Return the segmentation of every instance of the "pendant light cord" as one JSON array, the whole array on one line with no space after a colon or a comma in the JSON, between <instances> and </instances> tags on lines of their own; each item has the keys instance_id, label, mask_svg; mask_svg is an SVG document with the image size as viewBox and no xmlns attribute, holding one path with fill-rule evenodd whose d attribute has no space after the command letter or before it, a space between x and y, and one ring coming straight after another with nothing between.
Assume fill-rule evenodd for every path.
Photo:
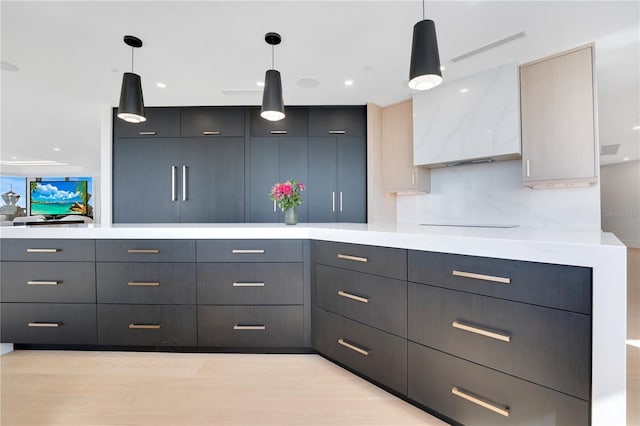
<instances>
[{"instance_id":1,"label":"pendant light cord","mask_svg":"<svg viewBox=\"0 0 640 426\"><path fill-rule=\"evenodd\" d=\"M424 17L426 16L425 13L425 0L422 0L422 6L423 16L423 20L427 19Z\"/></svg>"},{"instance_id":2,"label":"pendant light cord","mask_svg":"<svg viewBox=\"0 0 640 426\"><path fill-rule=\"evenodd\" d=\"M275 69L274 60L274 52L275 48L274 45L270 46L272 47L272 69Z\"/></svg>"},{"instance_id":3,"label":"pendant light cord","mask_svg":"<svg viewBox=\"0 0 640 426\"><path fill-rule=\"evenodd\" d=\"M134 48L132 45L131 50L132 48L131 60L132 64L131 66L132 74L134 71Z\"/></svg>"}]
</instances>

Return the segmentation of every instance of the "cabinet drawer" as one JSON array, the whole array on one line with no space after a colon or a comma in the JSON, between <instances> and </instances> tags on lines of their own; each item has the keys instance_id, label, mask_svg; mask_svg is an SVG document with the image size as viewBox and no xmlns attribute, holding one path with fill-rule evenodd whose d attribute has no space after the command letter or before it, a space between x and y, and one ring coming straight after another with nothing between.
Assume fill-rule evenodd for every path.
<instances>
[{"instance_id":1,"label":"cabinet drawer","mask_svg":"<svg viewBox=\"0 0 640 426\"><path fill-rule=\"evenodd\" d=\"M319 352L351 368L372 379L405 395L407 394L407 341L401 338L350 320L317 308L313 308L313 331L314 348Z\"/></svg>"},{"instance_id":2,"label":"cabinet drawer","mask_svg":"<svg viewBox=\"0 0 640 426\"><path fill-rule=\"evenodd\" d=\"M96 311L95 304L60 304L38 303L1 303L1 332L0 341L8 343L41 344L96 344Z\"/></svg>"},{"instance_id":3,"label":"cabinet drawer","mask_svg":"<svg viewBox=\"0 0 640 426\"><path fill-rule=\"evenodd\" d=\"M179 108L150 108L144 107L146 121L141 123L129 123L121 119L117 118L117 108L114 108L114 137L175 137L179 136L180 123Z\"/></svg>"},{"instance_id":4,"label":"cabinet drawer","mask_svg":"<svg viewBox=\"0 0 640 426\"><path fill-rule=\"evenodd\" d=\"M233 305L288 305L303 304L303 270L302 263L200 263L197 267L198 304Z\"/></svg>"},{"instance_id":5,"label":"cabinet drawer","mask_svg":"<svg viewBox=\"0 0 640 426\"><path fill-rule=\"evenodd\" d=\"M245 113L243 108L223 107L198 107L194 108L181 108L181 115L180 132L182 137L196 137L209 136L213 138L217 136L244 136L244 132L245 126L244 122Z\"/></svg>"},{"instance_id":6,"label":"cabinet drawer","mask_svg":"<svg viewBox=\"0 0 640 426\"><path fill-rule=\"evenodd\" d=\"M402 280L406 280L407 276L407 265L406 250L400 249L335 242L320 241L316 241L314 246L315 248L315 261L321 264L378 275L385 276Z\"/></svg>"},{"instance_id":7,"label":"cabinet drawer","mask_svg":"<svg viewBox=\"0 0 640 426\"><path fill-rule=\"evenodd\" d=\"M197 262L302 262L302 241L298 240L199 240L196 242Z\"/></svg>"},{"instance_id":8,"label":"cabinet drawer","mask_svg":"<svg viewBox=\"0 0 640 426\"><path fill-rule=\"evenodd\" d=\"M196 270L195 263L96 263L97 285L97 303L164 304L196 304Z\"/></svg>"},{"instance_id":9,"label":"cabinet drawer","mask_svg":"<svg viewBox=\"0 0 640 426\"><path fill-rule=\"evenodd\" d=\"M96 257L98 261L117 262L193 262L195 259L195 242L192 240L96 240Z\"/></svg>"},{"instance_id":10,"label":"cabinet drawer","mask_svg":"<svg viewBox=\"0 0 640 426\"><path fill-rule=\"evenodd\" d=\"M590 329L591 319L587 315L563 311L419 284L409 283L408 299L409 303L409 339L487 366L587 400L590 393Z\"/></svg>"},{"instance_id":11,"label":"cabinet drawer","mask_svg":"<svg viewBox=\"0 0 640 426\"><path fill-rule=\"evenodd\" d=\"M301 107L286 107L285 113L286 117L278 122L270 121L265 119L260 116L260 108L250 109L250 127L251 137L280 136L297 136L306 137L308 130L308 123L307 108Z\"/></svg>"},{"instance_id":12,"label":"cabinet drawer","mask_svg":"<svg viewBox=\"0 0 640 426\"><path fill-rule=\"evenodd\" d=\"M173 306L161 305L98 305L98 343L102 345L151 346L196 346L197 342L196 327L196 309L194 305Z\"/></svg>"},{"instance_id":13,"label":"cabinet drawer","mask_svg":"<svg viewBox=\"0 0 640 426\"><path fill-rule=\"evenodd\" d=\"M329 136L333 135L362 136L366 136L366 111L365 107L356 106L358 107L313 107L309 108L309 127L308 132L309 136Z\"/></svg>"},{"instance_id":14,"label":"cabinet drawer","mask_svg":"<svg viewBox=\"0 0 640 426\"><path fill-rule=\"evenodd\" d=\"M218 347L303 347L303 306L198 306L198 336L199 346Z\"/></svg>"},{"instance_id":15,"label":"cabinet drawer","mask_svg":"<svg viewBox=\"0 0 640 426\"><path fill-rule=\"evenodd\" d=\"M0 252L1 260L6 261L95 261L95 240L46 239L2 239L0 242Z\"/></svg>"},{"instance_id":16,"label":"cabinet drawer","mask_svg":"<svg viewBox=\"0 0 640 426\"><path fill-rule=\"evenodd\" d=\"M95 267L93 262L75 262L71 264L66 262L3 262L0 266L0 275L2 284L0 288L0 301L5 302L52 302L75 303L95 303L96 297L95 274Z\"/></svg>"},{"instance_id":17,"label":"cabinet drawer","mask_svg":"<svg viewBox=\"0 0 640 426\"><path fill-rule=\"evenodd\" d=\"M407 334L407 282L403 281L341 269L316 264L315 305L323 309L406 338Z\"/></svg>"},{"instance_id":18,"label":"cabinet drawer","mask_svg":"<svg viewBox=\"0 0 640 426\"><path fill-rule=\"evenodd\" d=\"M588 314L591 310L591 285L592 273L590 268L490 258L419 251L409 251L408 260L408 270L409 281L454 289L501 298Z\"/></svg>"},{"instance_id":19,"label":"cabinet drawer","mask_svg":"<svg viewBox=\"0 0 640 426\"><path fill-rule=\"evenodd\" d=\"M583 426L589 424L589 406L588 402L528 382L417 344L410 342L408 358L409 372L408 397L460 423L471 426L476 425L498 426L503 425L534 425ZM508 410L508 417L472 402L459 395L465 395L477 401L487 403L499 410Z\"/></svg>"}]
</instances>

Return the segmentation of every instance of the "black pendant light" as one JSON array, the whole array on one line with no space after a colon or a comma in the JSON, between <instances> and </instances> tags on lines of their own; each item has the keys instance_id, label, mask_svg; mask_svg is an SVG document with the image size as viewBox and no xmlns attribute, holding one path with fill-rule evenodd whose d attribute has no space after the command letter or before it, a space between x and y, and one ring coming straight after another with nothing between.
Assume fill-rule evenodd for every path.
<instances>
[{"instance_id":1,"label":"black pendant light","mask_svg":"<svg viewBox=\"0 0 640 426\"><path fill-rule=\"evenodd\" d=\"M437 86L443 81L442 76L436 35L435 24L432 20L425 19L425 6L423 0L422 4L423 8L423 20L414 25L410 69L410 80L408 84L411 89L420 90L426 90Z\"/></svg>"},{"instance_id":2,"label":"black pendant light","mask_svg":"<svg viewBox=\"0 0 640 426\"><path fill-rule=\"evenodd\" d=\"M274 46L280 44L281 40L281 36L275 32L270 32L265 35L265 41L272 46L272 69L266 71L261 113L262 117L270 121L278 121L285 118L281 78L280 72L274 69Z\"/></svg>"},{"instance_id":3,"label":"black pendant light","mask_svg":"<svg viewBox=\"0 0 640 426\"><path fill-rule=\"evenodd\" d=\"M141 85L141 77L137 74L133 73L133 66L134 48L140 48L143 43L139 38L129 35L124 35L124 43L132 47L132 72L125 72L123 76L119 105L117 117L131 123L140 123L146 121L144 114L144 108L143 95Z\"/></svg>"}]
</instances>

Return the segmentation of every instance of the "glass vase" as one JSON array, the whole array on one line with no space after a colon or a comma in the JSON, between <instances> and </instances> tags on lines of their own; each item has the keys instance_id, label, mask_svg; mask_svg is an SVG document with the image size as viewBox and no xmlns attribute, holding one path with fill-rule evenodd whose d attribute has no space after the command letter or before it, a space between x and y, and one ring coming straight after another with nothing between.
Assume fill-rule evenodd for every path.
<instances>
[{"instance_id":1,"label":"glass vase","mask_svg":"<svg viewBox=\"0 0 640 426\"><path fill-rule=\"evenodd\" d=\"M296 207L292 207L290 208L284 209L284 221L286 225L296 225L298 220L297 219L297 211Z\"/></svg>"}]
</instances>

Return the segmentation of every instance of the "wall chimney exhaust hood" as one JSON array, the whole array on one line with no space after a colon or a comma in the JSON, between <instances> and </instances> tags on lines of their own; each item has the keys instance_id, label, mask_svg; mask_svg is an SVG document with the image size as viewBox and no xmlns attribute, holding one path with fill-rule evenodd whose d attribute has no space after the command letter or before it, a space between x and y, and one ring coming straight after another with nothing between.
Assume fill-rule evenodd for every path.
<instances>
[{"instance_id":1,"label":"wall chimney exhaust hood","mask_svg":"<svg viewBox=\"0 0 640 426\"><path fill-rule=\"evenodd\" d=\"M413 110L414 164L433 168L521 158L519 68L517 63L511 63L460 79L445 83L426 92L416 93L413 97Z\"/></svg>"}]
</instances>

